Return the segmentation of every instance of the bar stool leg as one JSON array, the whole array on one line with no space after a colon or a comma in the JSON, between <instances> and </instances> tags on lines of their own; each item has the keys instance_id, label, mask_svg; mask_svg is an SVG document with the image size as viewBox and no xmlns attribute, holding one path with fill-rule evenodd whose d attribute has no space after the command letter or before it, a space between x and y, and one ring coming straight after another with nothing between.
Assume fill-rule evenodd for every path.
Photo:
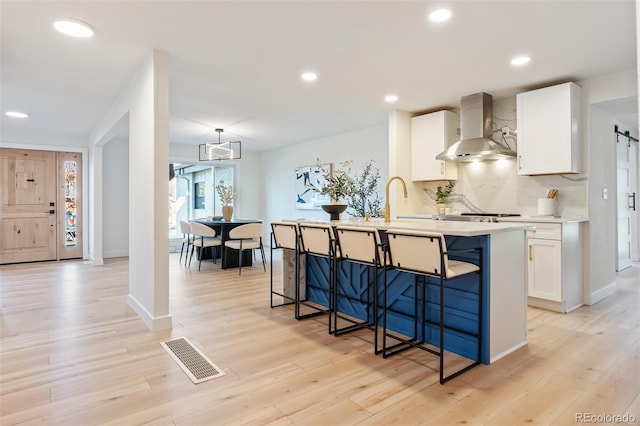
<instances>
[{"instance_id":1,"label":"bar stool leg","mask_svg":"<svg viewBox=\"0 0 640 426\"><path fill-rule=\"evenodd\" d=\"M444 384L444 280L441 274L439 282L440 301L439 314L439 345L440 353L439 357L440 373L440 384Z\"/></svg>"}]
</instances>

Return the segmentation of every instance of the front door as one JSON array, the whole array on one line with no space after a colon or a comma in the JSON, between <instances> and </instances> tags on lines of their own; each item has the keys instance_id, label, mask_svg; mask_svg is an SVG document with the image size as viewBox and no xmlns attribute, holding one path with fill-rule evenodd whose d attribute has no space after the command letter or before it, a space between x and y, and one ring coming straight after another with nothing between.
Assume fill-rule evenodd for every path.
<instances>
[{"instance_id":1,"label":"front door","mask_svg":"<svg viewBox=\"0 0 640 426\"><path fill-rule=\"evenodd\" d=\"M33 261L56 260L57 231L56 216L57 207L56 192L56 153L47 151L7 149L2 148L0 152L0 197L1 201L0 222L0 264Z\"/></svg>"}]
</instances>

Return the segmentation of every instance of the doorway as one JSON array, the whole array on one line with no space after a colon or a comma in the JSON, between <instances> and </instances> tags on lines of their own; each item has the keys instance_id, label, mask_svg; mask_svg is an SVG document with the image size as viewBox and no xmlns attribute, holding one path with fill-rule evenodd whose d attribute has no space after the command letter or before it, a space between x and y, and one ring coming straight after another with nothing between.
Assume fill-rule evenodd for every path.
<instances>
[{"instance_id":1,"label":"doorway","mask_svg":"<svg viewBox=\"0 0 640 426\"><path fill-rule=\"evenodd\" d=\"M82 153L0 148L0 164L3 171L0 177L1 216L0 227L0 264L81 258L83 254L82 239Z\"/></svg>"}]
</instances>

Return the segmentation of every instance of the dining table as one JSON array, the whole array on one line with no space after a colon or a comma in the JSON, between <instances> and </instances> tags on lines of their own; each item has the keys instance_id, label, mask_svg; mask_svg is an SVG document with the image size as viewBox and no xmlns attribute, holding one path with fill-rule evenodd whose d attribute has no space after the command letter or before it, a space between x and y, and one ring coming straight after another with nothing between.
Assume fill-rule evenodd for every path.
<instances>
[{"instance_id":1,"label":"dining table","mask_svg":"<svg viewBox=\"0 0 640 426\"><path fill-rule=\"evenodd\" d=\"M194 220L215 230L217 235L221 238L222 243L219 249L214 247L210 250L205 250L199 254L203 259L215 257L221 259L221 265L222 269L234 268L239 267L239 258L237 250L225 246L225 242L229 240L229 233L232 229L245 224L254 223L263 223L262 219L254 219L242 218L227 220L215 218L199 218ZM253 250L245 250L242 254L242 266L252 266Z\"/></svg>"}]
</instances>

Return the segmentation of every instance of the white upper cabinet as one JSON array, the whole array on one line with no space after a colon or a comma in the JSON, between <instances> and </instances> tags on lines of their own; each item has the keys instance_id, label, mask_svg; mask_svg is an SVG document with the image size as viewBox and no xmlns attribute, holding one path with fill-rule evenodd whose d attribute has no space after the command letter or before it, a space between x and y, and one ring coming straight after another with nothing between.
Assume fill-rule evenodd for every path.
<instances>
[{"instance_id":1,"label":"white upper cabinet","mask_svg":"<svg viewBox=\"0 0 640 426\"><path fill-rule=\"evenodd\" d=\"M434 158L459 139L459 114L449 111L439 111L432 113L418 116L411 118L411 173L413 181L457 180L457 164L438 160Z\"/></svg>"},{"instance_id":2,"label":"white upper cabinet","mask_svg":"<svg viewBox=\"0 0 640 426\"><path fill-rule=\"evenodd\" d=\"M580 130L581 96L580 87L573 83L566 83L558 85L523 93L517 94L517 130L518 174L523 175L532 175L574 173L580 173Z\"/></svg>"}]
</instances>

